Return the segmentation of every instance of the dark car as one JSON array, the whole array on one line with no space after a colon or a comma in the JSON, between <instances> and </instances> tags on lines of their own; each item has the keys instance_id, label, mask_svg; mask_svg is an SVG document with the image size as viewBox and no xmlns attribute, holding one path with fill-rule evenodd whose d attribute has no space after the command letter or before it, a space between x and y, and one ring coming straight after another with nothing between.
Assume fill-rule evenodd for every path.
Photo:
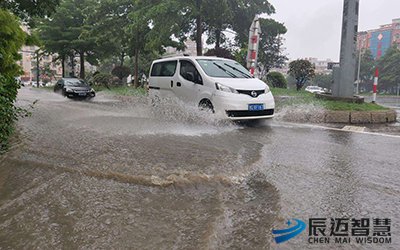
<instances>
[{"instance_id":1,"label":"dark car","mask_svg":"<svg viewBox=\"0 0 400 250\"><path fill-rule=\"evenodd\" d=\"M91 98L95 97L95 92L84 80L76 78L63 78L58 81L54 87L54 92L58 92L65 96L69 98Z\"/></svg>"}]
</instances>

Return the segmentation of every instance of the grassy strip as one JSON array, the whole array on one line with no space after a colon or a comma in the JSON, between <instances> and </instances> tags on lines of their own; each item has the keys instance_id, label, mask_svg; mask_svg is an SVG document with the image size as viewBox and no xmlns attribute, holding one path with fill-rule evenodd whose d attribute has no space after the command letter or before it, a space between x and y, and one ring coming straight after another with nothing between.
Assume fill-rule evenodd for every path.
<instances>
[{"instance_id":1,"label":"grassy strip","mask_svg":"<svg viewBox=\"0 0 400 250\"><path fill-rule=\"evenodd\" d=\"M294 97L286 100L282 103L278 103L278 105L288 106L292 106L308 104L319 106L328 110L337 111L378 111L389 110L388 108L381 106L377 104L367 103L359 104L340 101L336 101L326 100L317 99L314 95L303 90L301 91L283 89L271 88L272 93L277 97L282 96Z\"/></svg>"}]
</instances>

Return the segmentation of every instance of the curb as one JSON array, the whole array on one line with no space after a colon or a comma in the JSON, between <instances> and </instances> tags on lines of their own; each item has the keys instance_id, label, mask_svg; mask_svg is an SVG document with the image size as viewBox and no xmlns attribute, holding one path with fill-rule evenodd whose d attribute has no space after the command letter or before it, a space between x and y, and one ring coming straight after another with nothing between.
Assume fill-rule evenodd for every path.
<instances>
[{"instance_id":1,"label":"curb","mask_svg":"<svg viewBox=\"0 0 400 250\"><path fill-rule=\"evenodd\" d=\"M397 118L397 113L393 109L388 111L325 111L325 115L324 120L325 123L333 123L354 124L378 124L391 123L396 122Z\"/></svg>"}]
</instances>

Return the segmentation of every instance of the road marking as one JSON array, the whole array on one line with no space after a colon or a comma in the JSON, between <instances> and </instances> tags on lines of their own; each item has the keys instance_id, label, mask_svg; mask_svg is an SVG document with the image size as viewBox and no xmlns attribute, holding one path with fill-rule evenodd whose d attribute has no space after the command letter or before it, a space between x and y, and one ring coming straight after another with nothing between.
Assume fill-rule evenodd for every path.
<instances>
[{"instance_id":1,"label":"road marking","mask_svg":"<svg viewBox=\"0 0 400 250\"><path fill-rule=\"evenodd\" d=\"M306 124L291 123L285 122L280 122L276 124L278 124L289 125L298 127L311 128L316 128L324 130L328 130L342 132L363 134L377 136L387 137L394 138L399 138L400 140L400 135L394 135L381 133L369 132L363 131L365 132L355 131L350 131L344 130L341 128L336 128L328 127L320 125Z\"/></svg>"},{"instance_id":2,"label":"road marking","mask_svg":"<svg viewBox=\"0 0 400 250\"><path fill-rule=\"evenodd\" d=\"M366 127L365 129L365 127L353 126L346 126L342 128L343 131L358 132L365 132Z\"/></svg>"}]
</instances>

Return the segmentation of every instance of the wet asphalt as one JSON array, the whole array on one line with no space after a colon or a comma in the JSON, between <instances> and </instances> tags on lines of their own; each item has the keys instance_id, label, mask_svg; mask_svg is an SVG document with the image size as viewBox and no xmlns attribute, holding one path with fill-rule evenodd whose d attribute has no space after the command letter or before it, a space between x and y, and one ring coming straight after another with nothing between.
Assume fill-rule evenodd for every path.
<instances>
[{"instance_id":1,"label":"wet asphalt","mask_svg":"<svg viewBox=\"0 0 400 250\"><path fill-rule=\"evenodd\" d=\"M118 98L101 94L91 101L74 101L45 90L22 88L19 93L18 105L30 109L33 115L19 120L17 135L13 138L11 150L0 158L0 249L248 249L336 249L399 249L400 189L400 135L344 132L337 129L280 122L278 118L268 122L246 125L219 120L182 104L165 105L156 109L149 107L146 97ZM330 218L392 218L392 245L358 245L353 243L344 245L315 245L307 243L307 231L286 243L279 245L274 242L271 230L285 228L286 219L296 218L306 221L315 217Z\"/></svg>"}]
</instances>

